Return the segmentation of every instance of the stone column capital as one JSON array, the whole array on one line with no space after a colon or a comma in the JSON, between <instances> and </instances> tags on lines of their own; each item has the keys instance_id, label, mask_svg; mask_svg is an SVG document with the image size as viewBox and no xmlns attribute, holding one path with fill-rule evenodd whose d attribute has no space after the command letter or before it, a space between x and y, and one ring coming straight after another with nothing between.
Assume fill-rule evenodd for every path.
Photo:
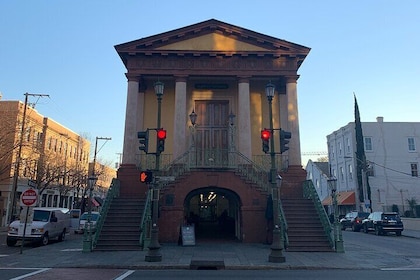
<instances>
[{"instance_id":1,"label":"stone column capital","mask_svg":"<svg viewBox=\"0 0 420 280\"><path fill-rule=\"evenodd\" d=\"M139 82L140 78L140 76L136 74L128 73L125 74L128 81L131 82L129 81Z\"/></svg>"},{"instance_id":2,"label":"stone column capital","mask_svg":"<svg viewBox=\"0 0 420 280\"><path fill-rule=\"evenodd\" d=\"M237 77L238 83L249 83L250 77L251 76L239 76Z\"/></svg>"},{"instance_id":3,"label":"stone column capital","mask_svg":"<svg viewBox=\"0 0 420 280\"><path fill-rule=\"evenodd\" d=\"M175 75L174 78L175 78L175 82L187 82L188 76L189 75Z\"/></svg>"},{"instance_id":4,"label":"stone column capital","mask_svg":"<svg viewBox=\"0 0 420 280\"><path fill-rule=\"evenodd\" d=\"M291 75L289 76L285 76L285 79L286 83L297 83L297 79L298 80L300 76L298 75Z\"/></svg>"}]
</instances>

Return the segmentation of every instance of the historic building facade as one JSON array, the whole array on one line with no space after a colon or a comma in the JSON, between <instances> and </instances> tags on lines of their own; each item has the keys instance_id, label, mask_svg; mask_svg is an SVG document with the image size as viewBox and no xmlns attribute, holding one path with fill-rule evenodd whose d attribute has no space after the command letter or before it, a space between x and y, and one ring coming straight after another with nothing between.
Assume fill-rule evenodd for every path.
<instances>
[{"instance_id":1,"label":"historic building facade","mask_svg":"<svg viewBox=\"0 0 420 280\"><path fill-rule=\"evenodd\" d=\"M6 101L0 101L0 210L1 226L7 225L12 218L19 216L20 206L19 199L22 192L28 188L28 183L38 189L39 197L38 206L73 208L78 197L83 195L86 185L89 160L90 142L76 133L51 119L43 116L30 106L20 101Z\"/></svg>"},{"instance_id":2,"label":"historic building facade","mask_svg":"<svg viewBox=\"0 0 420 280\"><path fill-rule=\"evenodd\" d=\"M140 170L153 170L160 188L159 203L159 216L160 240L164 242L176 242L179 237L179 226L188 221L192 221L215 236L216 230L210 226L220 223L220 218L228 220L226 228L236 239L245 242L265 242L267 237L267 199L270 194L267 172L270 168L270 157L261 150L261 129L269 127L269 105L264 88L269 83L275 84L275 95L272 102L275 146L279 152L279 128L291 132L290 149L282 155L276 154L277 170L283 177L282 196L294 192L296 186L301 186L307 175L301 166L297 88L298 70L309 52L309 48L212 19L200 23L115 46L127 70L126 76L128 80L124 142L122 162L117 175L121 183L121 197L146 196L148 186L139 181ZM156 157L156 134L157 124L167 131L164 151ZM148 131L148 155L139 150L138 131ZM157 82L165 84L160 109L154 86Z\"/></svg>"},{"instance_id":3,"label":"historic building facade","mask_svg":"<svg viewBox=\"0 0 420 280\"><path fill-rule=\"evenodd\" d=\"M398 211L403 215L411 215L405 211L411 211L408 201L413 199L418 202L420 200L419 164L420 153L417 147L420 140L420 122L385 122L382 117L378 117L376 122L362 122L365 155L367 160L367 165L363 170L363 186L358 186L357 174L356 141L354 121L331 133L327 137L330 168L332 175L337 178L337 191L345 193L353 193L355 198L352 204L352 209L356 210L373 211ZM371 198L368 197L368 188L370 188Z\"/></svg>"}]
</instances>

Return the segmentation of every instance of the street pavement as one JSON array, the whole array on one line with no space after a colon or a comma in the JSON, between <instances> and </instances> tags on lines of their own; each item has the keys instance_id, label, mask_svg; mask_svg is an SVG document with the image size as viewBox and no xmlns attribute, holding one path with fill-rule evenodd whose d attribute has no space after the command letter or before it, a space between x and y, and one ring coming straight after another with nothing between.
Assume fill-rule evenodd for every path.
<instances>
[{"instance_id":1,"label":"street pavement","mask_svg":"<svg viewBox=\"0 0 420 280\"><path fill-rule=\"evenodd\" d=\"M262 244L226 243L198 243L194 246L179 246L175 244L161 244L162 262L145 262L146 251L82 252L83 235L70 234L65 241L38 247L24 247L22 254L16 253L9 255L0 255L0 268L112 268L135 269L189 269L193 268L210 269L216 267L220 269L324 269L328 268L335 269L397 269L420 269L420 258L414 259L409 259L403 256L396 256L367 248L344 242L345 253L326 252L283 252L286 261L282 263L268 263L268 258L271 246ZM420 231L414 230L404 230L403 235L420 239Z\"/></svg>"}]
</instances>

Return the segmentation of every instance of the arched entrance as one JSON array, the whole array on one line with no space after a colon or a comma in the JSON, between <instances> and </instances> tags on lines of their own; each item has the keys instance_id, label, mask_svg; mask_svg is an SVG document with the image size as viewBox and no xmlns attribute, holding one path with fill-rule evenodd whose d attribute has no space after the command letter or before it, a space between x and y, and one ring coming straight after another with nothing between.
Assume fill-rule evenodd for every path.
<instances>
[{"instance_id":1,"label":"arched entrance","mask_svg":"<svg viewBox=\"0 0 420 280\"><path fill-rule=\"evenodd\" d=\"M241 232L241 211L240 213L241 204L240 197L234 192L226 188L214 187L206 187L193 190L187 195L184 201L184 212L188 223L195 225L196 237L197 241L210 241L215 240L220 241L224 240L229 241L240 240Z\"/></svg>"}]
</instances>

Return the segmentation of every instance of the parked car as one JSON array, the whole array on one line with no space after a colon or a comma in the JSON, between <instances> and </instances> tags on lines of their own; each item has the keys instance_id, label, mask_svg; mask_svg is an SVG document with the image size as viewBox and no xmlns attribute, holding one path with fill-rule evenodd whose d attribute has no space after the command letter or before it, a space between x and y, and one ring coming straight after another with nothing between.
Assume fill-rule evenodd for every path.
<instances>
[{"instance_id":1,"label":"parked car","mask_svg":"<svg viewBox=\"0 0 420 280\"><path fill-rule=\"evenodd\" d=\"M90 224L87 224L87 228L92 231L92 233L96 232L96 224L99 219L101 213L94 211L91 212ZM85 228L86 223L88 223L88 218L89 212L85 212L81 215L80 219L79 226L78 230L75 230L75 233L83 233Z\"/></svg>"},{"instance_id":2,"label":"parked car","mask_svg":"<svg viewBox=\"0 0 420 280\"><path fill-rule=\"evenodd\" d=\"M354 232L358 232L362 229L362 221L368 217L370 213L366 212L363 212L353 211L346 214L345 217L340 220L341 228L342 230L346 230L347 228L351 228Z\"/></svg>"},{"instance_id":3,"label":"parked car","mask_svg":"<svg viewBox=\"0 0 420 280\"><path fill-rule=\"evenodd\" d=\"M64 208L36 207L32 209L28 215L30 218L26 220L26 225L24 219L13 221L9 226L7 237L7 246L15 246L17 241L25 239L25 241L37 242L43 245L47 245L51 239L56 238L60 241L65 240L65 235L69 232L70 222L69 209Z\"/></svg>"},{"instance_id":4,"label":"parked car","mask_svg":"<svg viewBox=\"0 0 420 280\"><path fill-rule=\"evenodd\" d=\"M363 221L363 229L365 233L372 231L374 231L376 235L386 234L390 232L395 232L396 236L400 236L403 230L404 230L403 223L398 213L394 212L372 212L368 217L368 218Z\"/></svg>"}]
</instances>

